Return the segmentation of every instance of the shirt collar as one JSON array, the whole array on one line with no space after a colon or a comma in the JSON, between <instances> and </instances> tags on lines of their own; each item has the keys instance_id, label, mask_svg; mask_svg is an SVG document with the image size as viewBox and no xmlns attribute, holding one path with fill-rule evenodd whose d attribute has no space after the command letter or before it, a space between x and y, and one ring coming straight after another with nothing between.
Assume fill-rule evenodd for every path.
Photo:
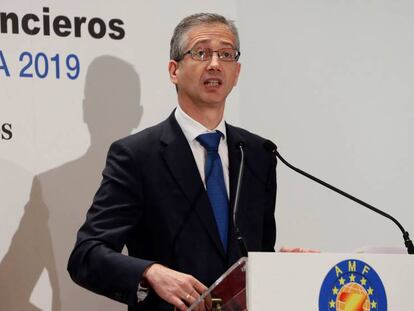
<instances>
[{"instance_id":1,"label":"shirt collar","mask_svg":"<svg viewBox=\"0 0 414 311\"><path fill-rule=\"evenodd\" d=\"M226 140L226 131L225 122L223 118L216 128L212 130L207 129L206 127L192 118L183 111L179 105L178 105L175 112L175 117L184 134L189 142L191 142L195 140L198 135L202 134L216 131L220 131L223 135L223 140Z\"/></svg>"}]
</instances>

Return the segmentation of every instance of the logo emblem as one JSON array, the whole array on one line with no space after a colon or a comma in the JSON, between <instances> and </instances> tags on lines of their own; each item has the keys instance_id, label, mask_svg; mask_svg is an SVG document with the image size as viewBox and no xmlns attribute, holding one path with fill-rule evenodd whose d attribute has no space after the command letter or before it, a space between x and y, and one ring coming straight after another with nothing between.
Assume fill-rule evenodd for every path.
<instances>
[{"instance_id":1,"label":"logo emblem","mask_svg":"<svg viewBox=\"0 0 414 311\"><path fill-rule=\"evenodd\" d=\"M387 301L385 289L379 276L372 267L362 261L354 259L348 259L336 264L328 273L324 280L320 291L319 300L319 311L387 311Z\"/></svg>"}]
</instances>

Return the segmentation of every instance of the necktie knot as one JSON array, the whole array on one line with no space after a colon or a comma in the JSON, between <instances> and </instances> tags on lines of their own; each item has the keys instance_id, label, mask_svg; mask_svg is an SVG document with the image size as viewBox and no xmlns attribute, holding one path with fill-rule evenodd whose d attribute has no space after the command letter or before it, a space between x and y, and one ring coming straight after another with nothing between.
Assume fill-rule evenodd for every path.
<instances>
[{"instance_id":1,"label":"necktie knot","mask_svg":"<svg viewBox=\"0 0 414 311\"><path fill-rule=\"evenodd\" d=\"M199 135L196 139L206 150L210 152L213 151L217 152L220 141L220 140L223 135L221 132L217 131L216 132L212 132Z\"/></svg>"}]
</instances>

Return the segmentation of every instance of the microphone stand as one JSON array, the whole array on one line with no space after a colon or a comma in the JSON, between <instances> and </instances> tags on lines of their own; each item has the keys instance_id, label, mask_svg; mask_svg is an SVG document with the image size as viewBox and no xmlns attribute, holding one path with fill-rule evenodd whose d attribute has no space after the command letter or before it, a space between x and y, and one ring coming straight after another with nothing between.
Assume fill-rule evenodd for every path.
<instances>
[{"instance_id":1,"label":"microphone stand","mask_svg":"<svg viewBox=\"0 0 414 311\"><path fill-rule=\"evenodd\" d=\"M233 208L233 224L235 231L236 238L238 245L243 257L248 257L248 252L247 247L243 239L237 224L237 222L236 218L238 209L240 193L244 168L244 158L243 143L240 142L238 145L241 155L240 165L238 175L236 190L234 203Z\"/></svg>"},{"instance_id":2,"label":"microphone stand","mask_svg":"<svg viewBox=\"0 0 414 311\"><path fill-rule=\"evenodd\" d=\"M277 150L277 146L268 140L267 146L271 147L273 154L278 158L287 166L291 169L304 176L320 184L341 195L369 209L389 219L397 225L401 231L403 235L404 243L406 247L409 254L414 254L414 246L409 236L409 234L403 227L395 218L383 211L355 197L327 183L292 165L288 162L281 156Z\"/></svg>"}]
</instances>

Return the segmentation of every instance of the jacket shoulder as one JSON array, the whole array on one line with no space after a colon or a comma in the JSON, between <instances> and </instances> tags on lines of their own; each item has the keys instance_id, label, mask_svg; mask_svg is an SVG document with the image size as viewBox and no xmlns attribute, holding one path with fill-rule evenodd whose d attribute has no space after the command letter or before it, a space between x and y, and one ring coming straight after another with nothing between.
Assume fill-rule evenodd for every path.
<instances>
[{"instance_id":1,"label":"jacket shoulder","mask_svg":"<svg viewBox=\"0 0 414 311\"><path fill-rule=\"evenodd\" d=\"M268 139L265 138L240 127L234 126L227 123L226 125L229 133L232 137L238 136L241 141L242 141L246 144L252 147L262 149L265 143Z\"/></svg>"}]
</instances>

